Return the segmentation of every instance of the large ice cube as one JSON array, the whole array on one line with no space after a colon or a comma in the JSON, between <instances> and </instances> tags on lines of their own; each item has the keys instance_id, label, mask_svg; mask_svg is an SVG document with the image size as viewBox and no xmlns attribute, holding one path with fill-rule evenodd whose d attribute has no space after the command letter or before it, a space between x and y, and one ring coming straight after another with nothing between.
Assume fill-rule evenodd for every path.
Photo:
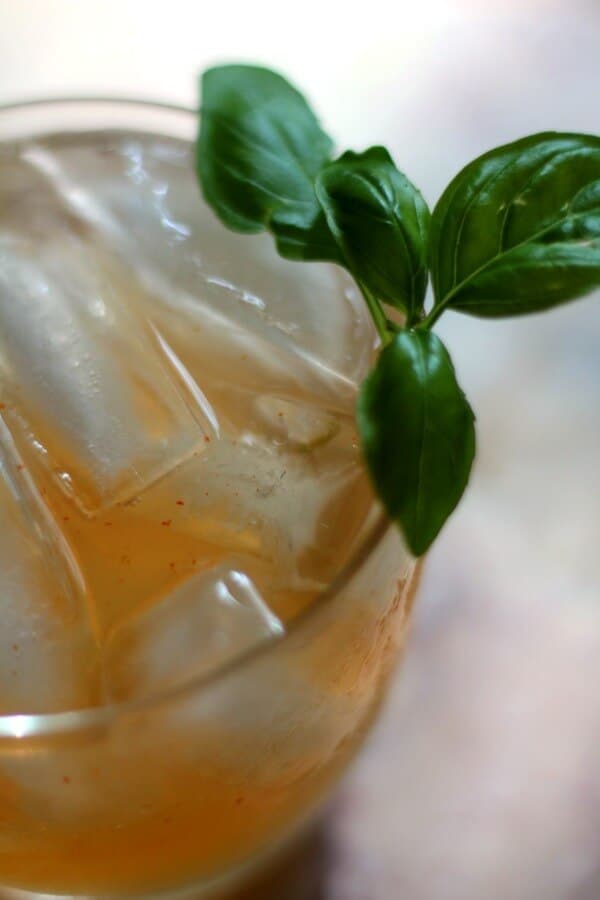
<instances>
[{"instance_id":1,"label":"large ice cube","mask_svg":"<svg viewBox=\"0 0 600 900\"><path fill-rule=\"evenodd\" d=\"M309 451L304 443L290 450L290 439L272 426L270 418L262 423L263 409L253 411L251 398L244 403L247 430L209 442L204 453L181 466L143 495L130 512L132 519L147 519L153 509L169 510L169 531L233 553L241 552L269 563L279 586L308 591L321 588L337 573L372 502L372 496L365 473L356 463L356 451L346 445L351 441L347 428L340 426L336 435L323 431L332 423L308 420L317 437L330 443ZM303 418L293 433L295 439L307 440L306 433L316 441ZM286 405L287 423L279 429L294 428L289 410ZM267 436L273 427L274 440L270 441ZM286 420L273 413L277 422Z\"/></svg>"},{"instance_id":2,"label":"large ice cube","mask_svg":"<svg viewBox=\"0 0 600 900\"><path fill-rule=\"evenodd\" d=\"M82 223L70 218L58 197L33 168L27 183L22 161L15 184L3 179L0 191L0 392L12 412L11 427L23 432L18 423L24 423L36 447L43 452L47 463L83 508L90 512L132 496L204 445L201 410L140 312L139 291L119 261L102 252Z\"/></svg>"},{"instance_id":3,"label":"large ice cube","mask_svg":"<svg viewBox=\"0 0 600 900\"><path fill-rule=\"evenodd\" d=\"M340 268L322 264L295 264L279 258L269 236L240 236L225 229L202 200L198 189L190 147L177 141L151 137L94 136L95 145L74 144L67 139L52 140L25 149L26 158L47 176L78 216L90 223L121 254L147 288L152 318L197 378L238 379L251 390L263 389L267 378L274 395L318 398L323 404L350 407L357 384L368 371L374 340L373 329L355 288ZM249 344L254 348L248 365L246 356ZM225 330L229 340L221 341Z\"/></svg>"},{"instance_id":4,"label":"large ice cube","mask_svg":"<svg viewBox=\"0 0 600 900\"><path fill-rule=\"evenodd\" d=\"M87 706L96 702L99 670L97 653L87 620L83 582L68 548L51 518L26 470L22 467L7 429L0 418L0 617L0 714L50 712Z\"/></svg>"},{"instance_id":5,"label":"large ice cube","mask_svg":"<svg viewBox=\"0 0 600 900\"><path fill-rule=\"evenodd\" d=\"M104 675L107 694L110 699L121 700L152 695L208 673L262 642L283 635L284 629L281 620L271 612L254 583L236 560L232 559L188 579L169 595L116 628L108 640L104 656Z\"/></svg>"}]
</instances>

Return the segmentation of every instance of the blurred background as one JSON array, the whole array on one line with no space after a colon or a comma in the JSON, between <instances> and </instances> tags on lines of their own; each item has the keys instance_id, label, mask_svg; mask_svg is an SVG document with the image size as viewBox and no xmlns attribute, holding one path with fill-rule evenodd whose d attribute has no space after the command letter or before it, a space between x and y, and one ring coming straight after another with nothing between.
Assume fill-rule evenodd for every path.
<instances>
[{"instance_id":1,"label":"blurred background","mask_svg":"<svg viewBox=\"0 0 600 900\"><path fill-rule=\"evenodd\" d=\"M479 454L469 495L429 557L407 658L378 727L333 806L320 882L308 900L585 900L600 898L600 383L600 297L596 296L541 317L493 323L450 314L441 326L478 417ZM0 6L0 102L44 95L99 93L195 102L195 74L211 62L243 59L281 68L305 90L341 146L384 143L432 204L456 170L487 148L543 128L600 132L600 0L472 0L412 3L368 1L354 13L347 2L163 2L117 0L4 0Z\"/></svg>"}]
</instances>

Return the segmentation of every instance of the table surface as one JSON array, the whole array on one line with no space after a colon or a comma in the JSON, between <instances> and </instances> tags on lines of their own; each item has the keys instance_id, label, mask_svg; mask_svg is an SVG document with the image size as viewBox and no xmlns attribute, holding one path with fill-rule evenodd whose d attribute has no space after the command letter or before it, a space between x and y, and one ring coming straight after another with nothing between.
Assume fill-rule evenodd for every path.
<instances>
[{"instance_id":1,"label":"table surface","mask_svg":"<svg viewBox=\"0 0 600 900\"><path fill-rule=\"evenodd\" d=\"M600 895L600 692L600 474L600 306L598 295L541 317L492 323L450 315L440 330L452 350L461 380L478 414L479 455L469 494L428 560L407 655L369 744L345 780L325 824L312 837L306 849L255 896L268 900L596 900ZM385 142L432 203L459 166L492 145L544 128L600 132L600 6L597 0L444 3L426 0L389 18L391 5L372 0L368 19L348 14L342 47L335 44L336 6L307 2L307 14L291 30L271 3L216 5L209 19L178 0L149 11L149 4L36 0L36 4L5 4L0 11L0 100L37 94L98 91L155 95L191 102L194 70L217 58L256 58L284 68L305 85L344 143ZM319 8L324 27L312 27Z\"/></svg>"}]
</instances>

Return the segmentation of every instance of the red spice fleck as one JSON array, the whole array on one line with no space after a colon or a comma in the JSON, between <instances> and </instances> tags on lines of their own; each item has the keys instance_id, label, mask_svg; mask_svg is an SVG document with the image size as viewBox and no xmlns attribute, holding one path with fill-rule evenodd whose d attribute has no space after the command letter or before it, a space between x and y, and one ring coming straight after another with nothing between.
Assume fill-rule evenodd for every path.
<instances>
[{"instance_id":1,"label":"red spice fleck","mask_svg":"<svg viewBox=\"0 0 600 900\"><path fill-rule=\"evenodd\" d=\"M172 521L171 519L167 519L169 520L165 520L161 521L161 525L167 527L171 525Z\"/></svg>"},{"instance_id":2,"label":"red spice fleck","mask_svg":"<svg viewBox=\"0 0 600 900\"><path fill-rule=\"evenodd\" d=\"M125 565L128 564L130 564L131 560L129 556L127 555L123 555L121 558L121 563Z\"/></svg>"},{"instance_id":3,"label":"red spice fleck","mask_svg":"<svg viewBox=\"0 0 600 900\"><path fill-rule=\"evenodd\" d=\"M0 410L4 410L6 407L6 405L4 403L0 402Z\"/></svg>"},{"instance_id":4,"label":"red spice fleck","mask_svg":"<svg viewBox=\"0 0 600 900\"><path fill-rule=\"evenodd\" d=\"M186 503L182 500L177 500L176 503L177 506L184 506L185 504Z\"/></svg>"},{"instance_id":5,"label":"red spice fleck","mask_svg":"<svg viewBox=\"0 0 600 900\"><path fill-rule=\"evenodd\" d=\"M63 521L67 522L71 519L70 518L69 516L63 516Z\"/></svg>"},{"instance_id":6,"label":"red spice fleck","mask_svg":"<svg viewBox=\"0 0 600 900\"><path fill-rule=\"evenodd\" d=\"M175 563L174 561L170 561L169 564L170 569L174 570L175 568Z\"/></svg>"},{"instance_id":7,"label":"red spice fleck","mask_svg":"<svg viewBox=\"0 0 600 900\"><path fill-rule=\"evenodd\" d=\"M17 471L22 471L25 469L25 465L21 463L17 465Z\"/></svg>"},{"instance_id":8,"label":"red spice fleck","mask_svg":"<svg viewBox=\"0 0 600 900\"><path fill-rule=\"evenodd\" d=\"M192 565L196 565L197 564L197 560L195 558L191 560L192 564Z\"/></svg>"},{"instance_id":9,"label":"red spice fleck","mask_svg":"<svg viewBox=\"0 0 600 900\"><path fill-rule=\"evenodd\" d=\"M207 496L209 496L209 492L207 491L205 491L205 496L209 497Z\"/></svg>"},{"instance_id":10,"label":"red spice fleck","mask_svg":"<svg viewBox=\"0 0 600 900\"><path fill-rule=\"evenodd\" d=\"M104 524L106 526L112 526L112 521L105 521Z\"/></svg>"},{"instance_id":11,"label":"red spice fleck","mask_svg":"<svg viewBox=\"0 0 600 900\"><path fill-rule=\"evenodd\" d=\"M205 435L204 439L206 443L210 442L211 439L210 438L208 435Z\"/></svg>"},{"instance_id":12,"label":"red spice fleck","mask_svg":"<svg viewBox=\"0 0 600 900\"><path fill-rule=\"evenodd\" d=\"M65 775L64 775L62 779L63 783L65 784L69 784L71 783L71 779L69 776Z\"/></svg>"},{"instance_id":13,"label":"red spice fleck","mask_svg":"<svg viewBox=\"0 0 600 900\"><path fill-rule=\"evenodd\" d=\"M19 645L15 643L16 644L12 644L12 649L14 652L18 652L19 650Z\"/></svg>"},{"instance_id":14,"label":"red spice fleck","mask_svg":"<svg viewBox=\"0 0 600 900\"><path fill-rule=\"evenodd\" d=\"M244 799L245 798L241 795L239 796L237 796L235 801L236 805L240 805L243 803Z\"/></svg>"}]
</instances>

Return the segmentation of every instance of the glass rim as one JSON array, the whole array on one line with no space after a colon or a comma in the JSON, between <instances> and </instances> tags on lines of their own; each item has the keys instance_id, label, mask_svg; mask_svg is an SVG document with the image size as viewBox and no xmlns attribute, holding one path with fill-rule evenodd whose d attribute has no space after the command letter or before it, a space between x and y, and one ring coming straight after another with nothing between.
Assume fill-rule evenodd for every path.
<instances>
[{"instance_id":1,"label":"glass rim","mask_svg":"<svg viewBox=\"0 0 600 900\"><path fill-rule=\"evenodd\" d=\"M91 707L47 713L0 714L0 750L22 740L56 736L98 728L105 728L121 717L160 708L182 700L188 696L207 690L234 674L277 651L298 634L321 613L324 607L328 608L376 550L394 525L379 503L373 520L367 527L349 558L329 584L319 592L309 606L292 619L282 636L260 643L207 673L189 679L176 686L139 698ZM4 114L32 111L65 105L137 107L141 110L151 110L175 113L188 117L195 117L197 112L194 108L166 101L127 97L114 97L103 95L76 95L34 98L0 104L0 129ZM101 129L83 128L73 132L67 122L54 129L45 127L30 133L43 135L82 133L104 130L119 131L142 131L134 125ZM7 141L26 139L27 133L18 138L3 138L0 130L0 147Z\"/></svg>"}]
</instances>

